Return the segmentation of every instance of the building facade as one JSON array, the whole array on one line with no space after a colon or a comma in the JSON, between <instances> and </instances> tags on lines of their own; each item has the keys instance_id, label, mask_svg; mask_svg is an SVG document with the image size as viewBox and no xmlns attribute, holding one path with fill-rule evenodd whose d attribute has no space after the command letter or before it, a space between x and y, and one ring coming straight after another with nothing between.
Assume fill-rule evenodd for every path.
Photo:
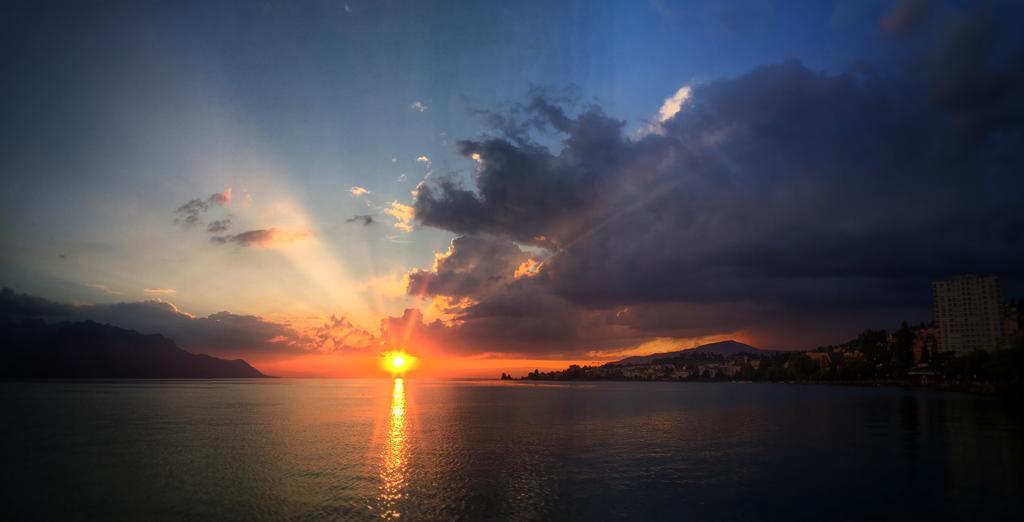
<instances>
[{"instance_id":1,"label":"building facade","mask_svg":"<svg viewBox=\"0 0 1024 522\"><path fill-rule=\"evenodd\" d=\"M938 346L939 330L936 323L931 325L922 325L916 328L914 334L914 338L912 342L911 349L915 363L927 362L934 353L940 351Z\"/></svg>"},{"instance_id":2,"label":"building facade","mask_svg":"<svg viewBox=\"0 0 1024 522\"><path fill-rule=\"evenodd\" d=\"M1006 337L1008 345L1019 342L1024 335L1024 331L1022 331L1022 323L1024 319L1024 303L1015 300L1005 305L1003 318L1004 320L1004 334Z\"/></svg>"},{"instance_id":3,"label":"building facade","mask_svg":"<svg viewBox=\"0 0 1024 522\"><path fill-rule=\"evenodd\" d=\"M970 275L933 283L933 294L939 351L944 352L968 353L977 350L992 350L1002 348L1004 343L1002 311L998 277L992 276L976 276Z\"/></svg>"}]
</instances>

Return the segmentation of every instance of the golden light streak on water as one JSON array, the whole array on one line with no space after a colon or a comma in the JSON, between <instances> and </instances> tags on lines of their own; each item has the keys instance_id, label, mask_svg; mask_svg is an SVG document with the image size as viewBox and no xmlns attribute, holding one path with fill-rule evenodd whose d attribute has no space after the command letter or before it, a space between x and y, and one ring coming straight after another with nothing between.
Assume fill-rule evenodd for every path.
<instances>
[{"instance_id":1,"label":"golden light streak on water","mask_svg":"<svg viewBox=\"0 0 1024 522\"><path fill-rule=\"evenodd\" d=\"M400 518L399 504L406 495L407 441L407 433L405 421L406 411L406 404L403 378L395 378L392 394L391 409L386 440L382 456L381 477L381 492L379 497L380 513L381 518L392 520Z\"/></svg>"}]
</instances>

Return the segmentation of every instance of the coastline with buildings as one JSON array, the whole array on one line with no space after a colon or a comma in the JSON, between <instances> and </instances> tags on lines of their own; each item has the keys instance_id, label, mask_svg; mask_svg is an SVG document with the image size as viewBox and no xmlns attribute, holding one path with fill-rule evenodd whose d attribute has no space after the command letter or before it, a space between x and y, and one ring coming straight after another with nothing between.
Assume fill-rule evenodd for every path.
<instances>
[{"instance_id":1,"label":"coastline with buildings","mask_svg":"<svg viewBox=\"0 0 1024 522\"><path fill-rule=\"evenodd\" d=\"M848 342L804 351L767 351L733 341L726 341L673 352L630 358L598 366L571 366L565 370L546 372L534 371L517 379L503 372L501 380L556 381L617 380L628 381L749 381L908 385L972 391L1019 393L1024 383L1024 332L1021 327L1024 303L1014 300L1002 303L998 278L991 276L963 276L933 283L934 321L911 326L904 322L896 331L867 330Z\"/></svg>"}]
</instances>

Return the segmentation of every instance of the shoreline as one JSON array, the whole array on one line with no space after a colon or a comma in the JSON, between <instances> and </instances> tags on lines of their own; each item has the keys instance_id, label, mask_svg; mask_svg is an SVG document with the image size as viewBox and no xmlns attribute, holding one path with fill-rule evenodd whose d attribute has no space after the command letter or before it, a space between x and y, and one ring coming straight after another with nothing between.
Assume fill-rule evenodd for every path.
<instances>
[{"instance_id":1,"label":"shoreline","mask_svg":"<svg viewBox=\"0 0 1024 522\"><path fill-rule=\"evenodd\" d=\"M1007 397L1017 395L1024 395L1024 387L1017 385L998 386L992 383L940 383L924 385L900 380L838 381L797 381L783 380L777 381L757 380L725 380L721 381L701 380L645 380L637 379L633 380L625 379L535 379L517 378L515 379L494 379L499 381L521 383L585 383L608 382L709 384L780 384L803 385L824 385L858 387L883 387L963 393L975 395Z\"/></svg>"}]
</instances>

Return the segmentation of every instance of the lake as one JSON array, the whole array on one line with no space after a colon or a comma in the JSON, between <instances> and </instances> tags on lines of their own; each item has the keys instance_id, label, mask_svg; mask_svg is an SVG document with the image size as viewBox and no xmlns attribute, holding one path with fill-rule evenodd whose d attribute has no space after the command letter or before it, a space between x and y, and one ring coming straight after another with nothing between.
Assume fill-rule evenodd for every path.
<instances>
[{"instance_id":1,"label":"lake","mask_svg":"<svg viewBox=\"0 0 1024 522\"><path fill-rule=\"evenodd\" d=\"M549 519L828 520L1002 520L1024 509L1024 421L1020 408L993 398L927 390L782 384L613 382L538 383L411 380L297 380L0 382L4 486L0 492L2 519L272 520L397 518L410 520Z\"/></svg>"}]
</instances>

